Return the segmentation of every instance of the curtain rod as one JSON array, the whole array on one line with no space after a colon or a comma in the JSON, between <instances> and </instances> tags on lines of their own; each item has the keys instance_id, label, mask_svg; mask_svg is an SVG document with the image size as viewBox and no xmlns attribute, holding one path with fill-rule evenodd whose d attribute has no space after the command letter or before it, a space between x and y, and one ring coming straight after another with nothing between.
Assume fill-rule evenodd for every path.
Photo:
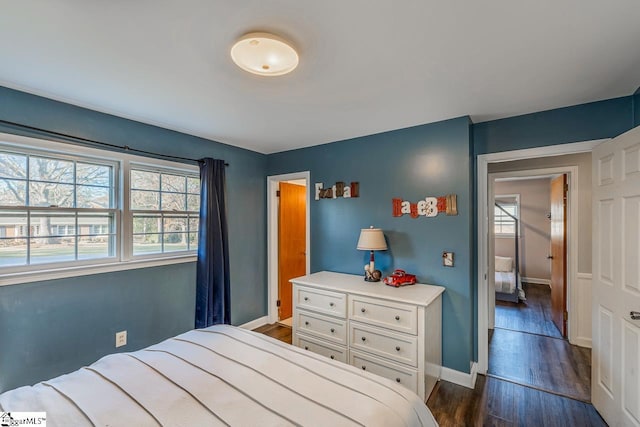
<instances>
[{"instance_id":1,"label":"curtain rod","mask_svg":"<svg viewBox=\"0 0 640 427\"><path fill-rule=\"evenodd\" d=\"M167 159L182 160L197 163L202 163L203 160L184 157L168 155L129 147L128 145L122 146L71 135L59 132L47 130L40 128L0 119L0 123L24 129L38 132L67 139L78 142L94 144L107 147L120 149L127 152L132 152L150 155ZM225 162L225 166L229 166L229 164Z\"/></svg>"}]
</instances>

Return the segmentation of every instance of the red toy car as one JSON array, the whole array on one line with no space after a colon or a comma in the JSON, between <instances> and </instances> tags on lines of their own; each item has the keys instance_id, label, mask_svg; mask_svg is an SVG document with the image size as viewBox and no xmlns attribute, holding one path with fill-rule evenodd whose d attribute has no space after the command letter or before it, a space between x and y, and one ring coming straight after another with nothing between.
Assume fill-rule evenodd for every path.
<instances>
[{"instance_id":1,"label":"red toy car","mask_svg":"<svg viewBox=\"0 0 640 427\"><path fill-rule=\"evenodd\" d=\"M404 270L396 269L391 275L384 278L383 281L386 284L390 286L398 287L406 285L412 285L416 283L416 276L412 274L407 274Z\"/></svg>"}]
</instances>

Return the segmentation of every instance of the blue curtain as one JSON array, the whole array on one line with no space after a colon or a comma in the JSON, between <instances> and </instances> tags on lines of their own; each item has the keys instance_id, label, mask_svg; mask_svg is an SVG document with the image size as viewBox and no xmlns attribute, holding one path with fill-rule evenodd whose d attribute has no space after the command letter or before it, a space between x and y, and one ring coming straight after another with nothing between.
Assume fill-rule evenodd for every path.
<instances>
[{"instance_id":1,"label":"blue curtain","mask_svg":"<svg viewBox=\"0 0 640 427\"><path fill-rule=\"evenodd\" d=\"M195 328L202 328L221 323L230 324L230 286L228 248L228 238L225 197L225 164L223 160L204 158L200 164L201 196L198 247Z\"/></svg>"}]
</instances>

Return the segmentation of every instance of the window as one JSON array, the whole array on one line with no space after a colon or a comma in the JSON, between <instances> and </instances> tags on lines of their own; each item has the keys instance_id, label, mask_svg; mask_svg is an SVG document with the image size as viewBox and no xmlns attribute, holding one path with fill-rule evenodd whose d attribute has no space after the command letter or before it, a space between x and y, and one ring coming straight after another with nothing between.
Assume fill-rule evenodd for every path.
<instances>
[{"instance_id":1,"label":"window","mask_svg":"<svg viewBox=\"0 0 640 427\"><path fill-rule=\"evenodd\" d=\"M130 181L131 183L130 202L133 221L133 255L139 255L193 250L197 250L197 237L199 217L200 191L200 182L198 177L191 174L179 173L169 171L142 169L134 165L131 169Z\"/></svg>"},{"instance_id":2,"label":"window","mask_svg":"<svg viewBox=\"0 0 640 427\"><path fill-rule=\"evenodd\" d=\"M516 222L511 216L519 218L519 195L495 195L495 203L501 207L494 206L494 232L497 237L515 237L516 226ZM519 230L519 223L518 225L518 232Z\"/></svg>"},{"instance_id":3,"label":"window","mask_svg":"<svg viewBox=\"0 0 640 427\"><path fill-rule=\"evenodd\" d=\"M0 266L26 266L36 264L65 262L89 259L115 257L115 230L116 202L114 197L116 164L102 162L86 158L57 155L14 152L2 149L0 153L0 223L11 231L0 238ZM95 224L105 225L102 233L90 233L88 227Z\"/></svg>"},{"instance_id":4,"label":"window","mask_svg":"<svg viewBox=\"0 0 640 427\"><path fill-rule=\"evenodd\" d=\"M11 276L10 283L44 279L53 271L74 271L69 273L56 273L55 278L123 269L130 265L140 266L193 261L197 249L200 194L199 173L195 166L11 135L0 134L0 284L7 283L6 277Z\"/></svg>"}]
</instances>

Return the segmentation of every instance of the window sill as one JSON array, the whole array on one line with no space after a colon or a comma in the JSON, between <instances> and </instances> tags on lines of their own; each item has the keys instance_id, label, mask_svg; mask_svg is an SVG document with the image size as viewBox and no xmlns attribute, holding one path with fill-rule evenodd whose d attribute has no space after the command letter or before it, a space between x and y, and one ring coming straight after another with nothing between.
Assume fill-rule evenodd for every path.
<instances>
[{"instance_id":1,"label":"window sill","mask_svg":"<svg viewBox=\"0 0 640 427\"><path fill-rule=\"evenodd\" d=\"M172 257L168 257L138 260L116 262L112 263L95 265L45 269L38 271L32 271L4 274L0 274L0 286L4 286L58 279L113 272L175 264L194 262L197 261L197 255L191 254Z\"/></svg>"}]
</instances>

